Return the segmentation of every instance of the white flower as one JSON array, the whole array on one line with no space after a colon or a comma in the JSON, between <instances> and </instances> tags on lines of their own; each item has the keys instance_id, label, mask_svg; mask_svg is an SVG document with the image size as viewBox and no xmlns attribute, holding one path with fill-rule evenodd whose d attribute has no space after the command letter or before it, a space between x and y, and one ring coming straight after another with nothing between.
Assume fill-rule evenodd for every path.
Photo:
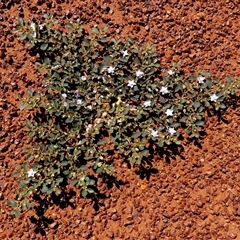
<instances>
[{"instance_id":1,"label":"white flower","mask_svg":"<svg viewBox=\"0 0 240 240\"><path fill-rule=\"evenodd\" d=\"M201 76L199 76L198 75L197 80L200 84L204 83L205 77Z\"/></svg>"},{"instance_id":2,"label":"white flower","mask_svg":"<svg viewBox=\"0 0 240 240\"><path fill-rule=\"evenodd\" d=\"M32 27L33 32L33 36L35 39L37 35L36 30L36 25L33 21L30 25L31 29Z\"/></svg>"},{"instance_id":3,"label":"white flower","mask_svg":"<svg viewBox=\"0 0 240 240\"><path fill-rule=\"evenodd\" d=\"M175 130L175 129L170 127L169 129L169 133L172 135L177 132Z\"/></svg>"},{"instance_id":4,"label":"white flower","mask_svg":"<svg viewBox=\"0 0 240 240\"><path fill-rule=\"evenodd\" d=\"M128 83L127 87L128 86L132 88L137 84L132 80L129 80Z\"/></svg>"},{"instance_id":5,"label":"white flower","mask_svg":"<svg viewBox=\"0 0 240 240\"><path fill-rule=\"evenodd\" d=\"M127 50L122 50L121 52L123 55L123 57L130 55L129 54Z\"/></svg>"},{"instance_id":6,"label":"white flower","mask_svg":"<svg viewBox=\"0 0 240 240\"><path fill-rule=\"evenodd\" d=\"M144 107L148 107L151 106L151 102L152 101L148 100L144 102L143 105Z\"/></svg>"},{"instance_id":7,"label":"white flower","mask_svg":"<svg viewBox=\"0 0 240 240\"><path fill-rule=\"evenodd\" d=\"M102 165L102 162L98 162L97 165L99 167L103 166Z\"/></svg>"},{"instance_id":8,"label":"white flower","mask_svg":"<svg viewBox=\"0 0 240 240\"><path fill-rule=\"evenodd\" d=\"M65 99L67 98L67 94L63 93L61 96Z\"/></svg>"},{"instance_id":9,"label":"white flower","mask_svg":"<svg viewBox=\"0 0 240 240\"><path fill-rule=\"evenodd\" d=\"M160 90L160 91L163 95L168 93L168 91L167 87L162 86Z\"/></svg>"},{"instance_id":10,"label":"white flower","mask_svg":"<svg viewBox=\"0 0 240 240\"><path fill-rule=\"evenodd\" d=\"M151 135L156 138L157 136L158 138L158 131L156 129L156 131L152 129L151 131Z\"/></svg>"},{"instance_id":11,"label":"white flower","mask_svg":"<svg viewBox=\"0 0 240 240\"><path fill-rule=\"evenodd\" d=\"M107 70L109 74L114 73L115 67L110 66L110 67L107 68Z\"/></svg>"},{"instance_id":12,"label":"white flower","mask_svg":"<svg viewBox=\"0 0 240 240\"><path fill-rule=\"evenodd\" d=\"M81 76L81 80L83 81L87 80L86 76Z\"/></svg>"},{"instance_id":13,"label":"white flower","mask_svg":"<svg viewBox=\"0 0 240 240\"><path fill-rule=\"evenodd\" d=\"M167 109L167 111L165 112L167 116L172 116L173 114L173 110L171 109Z\"/></svg>"},{"instance_id":14,"label":"white flower","mask_svg":"<svg viewBox=\"0 0 240 240\"><path fill-rule=\"evenodd\" d=\"M173 70L169 70L168 73L169 75L173 75L175 72Z\"/></svg>"},{"instance_id":15,"label":"white flower","mask_svg":"<svg viewBox=\"0 0 240 240\"><path fill-rule=\"evenodd\" d=\"M31 169L27 172L29 178L30 177L34 177L34 176L36 172L37 171L35 171L32 169Z\"/></svg>"},{"instance_id":16,"label":"white flower","mask_svg":"<svg viewBox=\"0 0 240 240\"><path fill-rule=\"evenodd\" d=\"M78 105L80 105L84 102L80 99L78 99L77 102Z\"/></svg>"},{"instance_id":17,"label":"white flower","mask_svg":"<svg viewBox=\"0 0 240 240\"><path fill-rule=\"evenodd\" d=\"M141 78L144 74L141 70L137 70L136 75L136 76Z\"/></svg>"},{"instance_id":18,"label":"white flower","mask_svg":"<svg viewBox=\"0 0 240 240\"><path fill-rule=\"evenodd\" d=\"M210 96L210 100L214 102L216 102L219 97L214 93L214 94Z\"/></svg>"}]
</instances>

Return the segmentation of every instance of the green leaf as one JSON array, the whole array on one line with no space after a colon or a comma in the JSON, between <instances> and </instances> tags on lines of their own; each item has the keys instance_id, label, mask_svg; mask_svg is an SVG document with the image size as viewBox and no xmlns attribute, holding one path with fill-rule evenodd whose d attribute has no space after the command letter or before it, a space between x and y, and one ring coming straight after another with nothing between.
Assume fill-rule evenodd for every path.
<instances>
[{"instance_id":1,"label":"green leaf","mask_svg":"<svg viewBox=\"0 0 240 240\"><path fill-rule=\"evenodd\" d=\"M161 139L158 143L159 147L163 147L164 145L163 139L162 141Z\"/></svg>"},{"instance_id":2,"label":"green leaf","mask_svg":"<svg viewBox=\"0 0 240 240\"><path fill-rule=\"evenodd\" d=\"M134 60L134 61L137 65L141 65L141 62L139 58L137 56Z\"/></svg>"},{"instance_id":3,"label":"green leaf","mask_svg":"<svg viewBox=\"0 0 240 240\"><path fill-rule=\"evenodd\" d=\"M94 185L95 184L95 180L91 179L90 178L89 185Z\"/></svg>"},{"instance_id":4,"label":"green leaf","mask_svg":"<svg viewBox=\"0 0 240 240\"><path fill-rule=\"evenodd\" d=\"M65 44L68 45L68 41L66 37L64 36L63 35L62 39Z\"/></svg>"},{"instance_id":5,"label":"green leaf","mask_svg":"<svg viewBox=\"0 0 240 240\"><path fill-rule=\"evenodd\" d=\"M180 124L178 123L172 123L171 126L172 128L176 128L180 126Z\"/></svg>"},{"instance_id":6,"label":"green leaf","mask_svg":"<svg viewBox=\"0 0 240 240\"><path fill-rule=\"evenodd\" d=\"M212 86L212 81L208 79L206 80L206 84L208 87L209 88L213 87Z\"/></svg>"},{"instance_id":7,"label":"green leaf","mask_svg":"<svg viewBox=\"0 0 240 240\"><path fill-rule=\"evenodd\" d=\"M201 106L199 105L201 105L199 101L195 101L197 102L194 102L194 107L197 108Z\"/></svg>"},{"instance_id":8,"label":"green leaf","mask_svg":"<svg viewBox=\"0 0 240 240\"><path fill-rule=\"evenodd\" d=\"M45 192L50 195L51 193L52 195L53 190L54 189L50 188Z\"/></svg>"},{"instance_id":9,"label":"green leaf","mask_svg":"<svg viewBox=\"0 0 240 240\"><path fill-rule=\"evenodd\" d=\"M149 150L143 150L141 153L142 156L147 156L149 154Z\"/></svg>"},{"instance_id":10,"label":"green leaf","mask_svg":"<svg viewBox=\"0 0 240 240\"><path fill-rule=\"evenodd\" d=\"M226 80L229 84L230 83L233 81L233 78L229 76L226 76Z\"/></svg>"},{"instance_id":11,"label":"green leaf","mask_svg":"<svg viewBox=\"0 0 240 240\"><path fill-rule=\"evenodd\" d=\"M72 123L74 119L72 117L68 117L70 118L67 118L65 122L68 123Z\"/></svg>"},{"instance_id":12,"label":"green leaf","mask_svg":"<svg viewBox=\"0 0 240 240\"><path fill-rule=\"evenodd\" d=\"M30 208L33 207L34 204L29 202L26 202L26 206L28 210Z\"/></svg>"},{"instance_id":13,"label":"green leaf","mask_svg":"<svg viewBox=\"0 0 240 240\"><path fill-rule=\"evenodd\" d=\"M100 140L97 142L97 145L103 145L107 143L108 142L104 139Z\"/></svg>"},{"instance_id":14,"label":"green leaf","mask_svg":"<svg viewBox=\"0 0 240 240\"><path fill-rule=\"evenodd\" d=\"M20 16L18 19L18 24L21 26L25 25L24 24L24 22L22 18Z\"/></svg>"},{"instance_id":15,"label":"green leaf","mask_svg":"<svg viewBox=\"0 0 240 240\"><path fill-rule=\"evenodd\" d=\"M48 48L48 44L47 43L43 43L42 45L41 43L40 49L44 51Z\"/></svg>"},{"instance_id":16,"label":"green leaf","mask_svg":"<svg viewBox=\"0 0 240 240\"><path fill-rule=\"evenodd\" d=\"M31 138L34 137L35 133L36 132L32 131L28 133L30 134L29 135Z\"/></svg>"},{"instance_id":17,"label":"green leaf","mask_svg":"<svg viewBox=\"0 0 240 240\"><path fill-rule=\"evenodd\" d=\"M63 171L63 174L67 176L67 174L68 176L70 172L67 168L67 170Z\"/></svg>"},{"instance_id":18,"label":"green leaf","mask_svg":"<svg viewBox=\"0 0 240 240\"><path fill-rule=\"evenodd\" d=\"M226 109L226 105L222 104L220 104L220 108L222 109Z\"/></svg>"},{"instance_id":19,"label":"green leaf","mask_svg":"<svg viewBox=\"0 0 240 240\"><path fill-rule=\"evenodd\" d=\"M70 28L73 28L73 24L68 22L67 24L66 22L66 26Z\"/></svg>"},{"instance_id":20,"label":"green leaf","mask_svg":"<svg viewBox=\"0 0 240 240\"><path fill-rule=\"evenodd\" d=\"M175 92L181 91L182 92L183 91L183 87L182 83L178 83L175 89Z\"/></svg>"},{"instance_id":21,"label":"green leaf","mask_svg":"<svg viewBox=\"0 0 240 240\"><path fill-rule=\"evenodd\" d=\"M133 42L134 42L132 37L128 37L127 41L131 44L133 44Z\"/></svg>"},{"instance_id":22,"label":"green leaf","mask_svg":"<svg viewBox=\"0 0 240 240\"><path fill-rule=\"evenodd\" d=\"M156 69L152 68L148 71L147 71L146 75L150 76L150 75L154 74L155 70Z\"/></svg>"},{"instance_id":23,"label":"green leaf","mask_svg":"<svg viewBox=\"0 0 240 240\"><path fill-rule=\"evenodd\" d=\"M203 126L204 125L204 121L198 121L194 124L198 126Z\"/></svg>"},{"instance_id":24,"label":"green leaf","mask_svg":"<svg viewBox=\"0 0 240 240\"><path fill-rule=\"evenodd\" d=\"M28 104L26 103L24 103L20 105L20 109L21 111L25 109Z\"/></svg>"},{"instance_id":25,"label":"green leaf","mask_svg":"<svg viewBox=\"0 0 240 240\"><path fill-rule=\"evenodd\" d=\"M88 48L90 45L90 40L88 39L84 39L83 42Z\"/></svg>"},{"instance_id":26,"label":"green leaf","mask_svg":"<svg viewBox=\"0 0 240 240\"><path fill-rule=\"evenodd\" d=\"M83 189L81 193L82 197L86 197L88 193L87 190Z\"/></svg>"},{"instance_id":27,"label":"green leaf","mask_svg":"<svg viewBox=\"0 0 240 240\"><path fill-rule=\"evenodd\" d=\"M25 33L24 33L20 35L20 40L25 40L26 39L28 35Z\"/></svg>"},{"instance_id":28,"label":"green leaf","mask_svg":"<svg viewBox=\"0 0 240 240\"><path fill-rule=\"evenodd\" d=\"M132 138L139 138L137 137L141 136L142 132L138 132L134 133L131 137Z\"/></svg>"},{"instance_id":29,"label":"green leaf","mask_svg":"<svg viewBox=\"0 0 240 240\"><path fill-rule=\"evenodd\" d=\"M41 193L45 193L50 189L45 185L47 184L44 184L41 190L43 192Z\"/></svg>"},{"instance_id":30,"label":"green leaf","mask_svg":"<svg viewBox=\"0 0 240 240\"><path fill-rule=\"evenodd\" d=\"M9 200L7 203L8 206L13 207L17 207L17 202L12 200Z\"/></svg>"},{"instance_id":31,"label":"green leaf","mask_svg":"<svg viewBox=\"0 0 240 240\"><path fill-rule=\"evenodd\" d=\"M101 173L103 170L101 167L96 170L97 173Z\"/></svg>"},{"instance_id":32,"label":"green leaf","mask_svg":"<svg viewBox=\"0 0 240 240\"><path fill-rule=\"evenodd\" d=\"M128 62L128 58L120 58L120 61L124 63L127 63Z\"/></svg>"},{"instance_id":33,"label":"green leaf","mask_svg":"<svg viewBox=\"0 0 240 240\"><path fill-rule=\"evenodd\" d=\"M210 104L207 100L205 103L206 108L207 107L211 106L210 105Z\"/></svg>"},{"instance_id":34,"label":"green leaf","mask_svg":"<svg viewBox=\"0 0 240 240\"><path fill-rule=\"evenodd\" d=\"M70 184L71 185L75 186L78 182L78 179L75 179L71 181Z\"/></svg>"},{"instance_id":35,"label":"green leaf","mask_svg":"<svg viewBox=\"0 0 240 240\"><path fill-rule=\"evenodd\" d=\"M102 43L106 43L107 41L107 39L105 38L101 38L99 41Z\"/></svg>"},{"instance_id":36,"label":"green leaf","mask_svg":"<svg viewBox=\"0 0 240 240\"><path fill-rule=\"evenodd\" d=\"M66 166L70 163L67 161L63 161L59 164L61 164L61 166Z\"/></svg>"},{"instance_id":37,"label":"green leaf","mask_svg":"<svg viewBox=\"0 0 240 240\"><path fill-rule=\"evenodd\" d=\"M59 183L63 182L63 178L60 178L56 179L56 182Z\"/></svg>"},{"instance_id":38,"label":"green leaf","mask_svg":"<svg viewBox=\"0 0 240 240\"><path fill-rule=\"evenodd\" d=\"M94 190L90 188L87 188L87 192L91 194L92 192L93 194Z\"/></svg>"},{"instance_id":39,"label":"green leaf","mask_svg":"<svg viewBox=\"0 0 240 240\"><path fill-rule=\"evenodd\" d=\"M11 215L14 215L15 217L20 216L20 211L18 210L13 210L12 212L11 210Z\"/></svg>"},{"instance_id":40,"label":"green leaf","mask_svg":"<svg viewBox=\"0 0 240 240\"><path fill-rule=\"evenodd\" d=\"M97 28L95 27L93 27L92 30L93 33L98 33L99 32Z\"/></svg>"},{"instance_id":41,"label":"green leaf","mask_svg":"<svg viewBox=\"0 0 240 240\"><path fill-rule=\"evenodd\" d=\"M18 183L19 187L23 188L27 187L27 184L22 181L19 181Z\"/></svg>"},{"instance_id":42,"label":"green leaf","mask_svg":"<svg viewBox=\"0 0 240 240\"><path fill-rule=\"evenodd\" d=\"M88 156L83 158L86 160L90 160L96 158L93 156Z\"/></svg>"},{"instance_id":43,"label":"green leaf","mask_svg":"<svg viewBox=\"0 0 240 240\"><path fill-rule=\"evenodd\" d=\"M18 171L14 172L13 172L11 176L15 177L19 176L20 172Z\"/></svg>"}]
</instances>

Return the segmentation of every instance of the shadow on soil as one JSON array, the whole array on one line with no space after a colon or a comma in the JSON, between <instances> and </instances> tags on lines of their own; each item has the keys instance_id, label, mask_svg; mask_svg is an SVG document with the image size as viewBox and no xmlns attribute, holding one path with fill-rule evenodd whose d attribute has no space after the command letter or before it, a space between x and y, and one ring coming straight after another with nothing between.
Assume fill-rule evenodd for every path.
<instances>
[{"instance_id":1,"label":"shadow on soil","mask_svg":"<svg viewBox=\"0 0 240 240\"><path fill-rule=\"evenodd\" d=\"M64 192L61 195L57 196L54 194L44 198L43 199L36 195L35 194L34 199L37 205L34 209L37 217L30 217L30 221L35 225L35 232L43 236L47 235L45 230L51 226L52 230L58 228L58 224L52 218L48 218L44 216L45 213L50 206L56 205L61 208L65 208L69 206L73 208L76 208L75 204L70 200L75 196L76 196L76 192L72 191L68 193ZM176 160L176 156L180 156L181 159L185 160L182 154L185 148L181 145L172 144L166 147L157 149L156 148L149 146L150 156L144 159L141 164L134 168L136 174L142 179L150 180L151 176L157 174L158 170L153 166L153 162L154 156L158 155L160 160L162 159L171 165L171 162ZM240 107L239 101L240 97L229 98L229 99L225 101L226 108L220 111L216 111L211 108L208 112L208 117L217 116L219 121L224 121L222 122L228 123L227 119L225 119L224 114L229 107L231 107L234 109ZM87 195L87 198L92 200L93 207L97 212L101 206L105 204L101 202L108 197L105 193L101 193L97 187L92 187L95 193ZM100 177L102 181L107 187L108 190L114 187L119 188L128 183L122 181L111 175L103 174ZM193 142L197 147L202 148L200 141L207 135L203 130L200 134L199 139L186 138L186 144ZM133 168L129 161L124 161L128 164L128 168ZM62 189L66 189L67 182L66 182ZM91 176L97 183L98 179L92 176ZM182 136L182 140L184 139Z\"/></svg>"},{"instance_id":2,"label":"shadow on soil","mask_svg":"<svg viewBox=\"0 0 240 240\"><path fill-rule=\"evenodd\" d=\"M58 196L54 193L43 198L35 194L33 198L36 204L34 208L35 213L37 217L31 216L30 220L35 226L35 233L46 237L46 231L50 226L52 230L53 229L57 229L59 224L53 220L55 219L45 217L44 215L49 208L54 205L58 206L62 209L67 208L69 205L73 209L77 208L75 204L72 200L76 195L76 191L64 192L62 189L62 193ZM106 193L101 193L97 187L92 187L95 193L87 195L87 198L92 200L93 208L97 211L101 208L99 207L105 205L100 201L107 198ZM117 180L116 177L107 175L102 175L101 178L103 182L109 190L115 186L119 189L121 186L127 184L121 180ZM65 186L62 186L63 189L68 185L66 183ZM93 179L95 177L90 177ZM95 178L96 182L98 180Z\"/></svg>"},{"instance_id":3,"label":"shadow on soil","mask_svg":"<svg viewBox=\"0 0 240 240\"><path fill-rule=\"evenodd\" d=\"M76 207L74 203L71 202L71 199L77 194L73 191L68 192L70 193L61 192L63 193L58 196L54 194L47 196L43 198L35 194L33 198L37 204L34 208L37 218L32 216L30 218L31 223L35 224L35 233L40 234L43 236L47 235L46 234L45 229L47 229L51 223L53 229L58 227L58 225L52 218L48 218L44 216L45 213L50 206L56 205L63 209L67 207L67 206L71 206L72 208Z\"/></svg>"}]
</instances>

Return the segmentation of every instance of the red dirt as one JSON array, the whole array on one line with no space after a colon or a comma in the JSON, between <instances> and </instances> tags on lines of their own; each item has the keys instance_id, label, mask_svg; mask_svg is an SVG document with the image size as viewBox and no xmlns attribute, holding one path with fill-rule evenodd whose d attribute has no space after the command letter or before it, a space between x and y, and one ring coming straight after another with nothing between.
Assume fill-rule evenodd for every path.
<instances>
[{"instance_id":1,"label":"red dirt","mask_svg":"<svg viewBox=\"0 0 240 240\"><path fill-rule=\"evenodd\" d=\"M169 69L172 61L181 61L181 67L187 73L202 69L209 70L212 75L222 79L227 75L234 77L240 77L240 0L216 1L165 0L159 1L152 0L140 1L127 0L122 1L110 0L103 1L43 0L24 1L16 0L1 0L0 5L0 28L1 32L0 57L0 120L0 192L0 239L16 240L21 239L85 239L100 240L105 239L128 240L144 239L148 240L161 239L192 239L197 240L214 239L240 239L240 119L240 104L225 111L224 117L225 121L218 121L217 117L208 117L206 125L206 137L200 141L201 148L192 143L184 145L182 156L171 157L169 162L164 157L154 159L150 177L143 179L123 163L116 162L116 175L121 184L108 188L106 183L98 182L98 188L107 195L99 200L97 209L92 200L80 198L78 190L75 195L70 196L69 204L50 205L43 211L44 217L40 217L32 210L15 219L9 213L10 209L5 202L14 197L14 190L17 185L16 180L11 175L17 165L25 160L21 149L31 142L24 131L24 124L29 112L20 112L19 108L18 93L25 92L28 87L41 88L41 79L33 63L34 58L29 55L24 44L20 43L12 31L18 17L22 16L26 20L31 18L40 19L44 12L51 12L61 19L82 17L87 26L108 24L110 36L123 38L131 35L138 43L155 42L163 69Z\"/></svg>"}]
</instances>

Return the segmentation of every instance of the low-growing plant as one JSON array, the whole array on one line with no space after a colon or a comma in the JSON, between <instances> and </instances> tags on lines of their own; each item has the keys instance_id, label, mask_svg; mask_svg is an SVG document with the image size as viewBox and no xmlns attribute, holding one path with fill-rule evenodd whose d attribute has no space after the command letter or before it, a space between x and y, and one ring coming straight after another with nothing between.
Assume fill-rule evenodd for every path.
<instances>
[{"instance_id":1,"label":"low-growing plant","mask_svg":"<svg viewBox=\"0 0 240 240\"><path fill-rule=\"evenodd\" d=\"M235 80L230 77L223 83L206 72L197 73L189 77L183 77L178 68L179 64L173 64L171 69L162 74L158 58L153 45L149 44L143 47L138 47L130 36L125 42L119 39L107 37L106 27L100 29L94 26L89 34L78 19L75 23L67 23L62 31L59 23L52 16L44 15L45 21L41 24L34 22L24 22L22 18L18 18L18 24L15 30L20 35L20 39L29 43L29 50L38 56L37 64L44 76L44 87L42 92L28 90L28 97L23 102L20 109L27 107L35 109L36 114L35 119L27 120L26 125L29 135L34 141L33 146L27 149L27 161L15 171L14 176L19 176L19 185L23 190L16 190L16 199L8 202L13 208L12 214L19 215L21 209L26 210L33 205L28 200L34 194L61 194L66 182L81 188L83 197L94 192L93 187L95 183L93 175L110 174L113 169L111 156L115 152L133 164L140 164L144 159L149 157L151 151L156 151L173 143L180 144L180 129L185 129L186 135L197 139L204 126L204 114L211 105L217 110L226 108L224 101L228 95L234 95L239 86L239 80Z\"/></svg>"}]
</instances>

